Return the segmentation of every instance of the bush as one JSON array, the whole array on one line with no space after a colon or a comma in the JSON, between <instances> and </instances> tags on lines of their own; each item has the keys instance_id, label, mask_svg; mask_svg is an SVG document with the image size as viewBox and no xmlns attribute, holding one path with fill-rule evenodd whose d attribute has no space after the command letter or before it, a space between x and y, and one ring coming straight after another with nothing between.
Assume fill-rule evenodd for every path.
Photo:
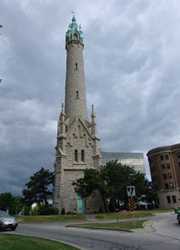
<instances>
[{"instance_id":1,"label":"bush","mask_svg":"<svg viewBox=\"0 0 180 250\"><path fill-rule=\"evenodd\" d=\"M39 205L38 210L38 215L57 215L59 213L58 209L48 205Z\"/></svg>"}]
</instances>

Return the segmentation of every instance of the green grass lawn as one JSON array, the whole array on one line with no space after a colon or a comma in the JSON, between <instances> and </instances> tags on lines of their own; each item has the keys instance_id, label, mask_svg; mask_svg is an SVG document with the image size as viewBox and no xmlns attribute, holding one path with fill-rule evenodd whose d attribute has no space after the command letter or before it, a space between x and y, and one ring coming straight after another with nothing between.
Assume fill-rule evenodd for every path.
<instances>
[{"instance_id":1,"label":"green grass lawn","mask_svg":"<svg viewBox=\"0 0 180 250\"><path fill-rule=\"evenodd\" d=\"M151 211L153 212L153 214L161 213L172 212L175 210L173 209L155 209Z\"/></svg>"},{"instance_id":2,"label":"green grass lawn","mask_svg":"<svg viewBox=\"0 0 180 250\"><path fill-rule=\"evenodd\" d=\"M151 216L153 216L158 213L169 212L174 210L171 209L156 209L152 210L141 210L131 211L123 211L116 213L104 213L98 214L96 215L96 219L107 220L120 219L137 218Z\"/></svg>"},{"instance_id":3,"label":"green grass lawn","mask_svg":"<svg viewBox=\"0 0 180 250\"><path fill-rule=\"evenodd\" d=\"M26 223L34 223L53 222L66 222L81 221L85 221L86 219L86 215L78 214L74 214L76 215L52 215L42 216L38 215L30 216L18 216L17 219L19 222ZM155 214L164 212L173 211L172 209L157 209L153 210L132 211L134 212L127 211L124 211L116 213L104 213L96 214L95 218L97 219L104 220L124 219L133 218L138 218L142 217L151 216L155 215Z\"/></svg>"},{"instance_id":4,"label":"green grass lawn","mask_svg":"<svg viewBox=\"0 0 180 250\"><path fill-rule=\"evenodd\" d=\"M131 231L132 229L136 229L143 228L143 224L145 221L146 220L143 220L139 221L134 221L126 222L108 223L91 223L81 224L69 225L66 227L76 227L80 228L95 229L111 230L120 231Z\"/></svg>"},{"instance_id":5,"label":"green grass lawn","mask_svg":"<svg viewBox=\"0 0 180 250\"><path fill-rule=\"evenodd\" d=\"M106 213L98 214L96 215L96 219L108 220L121 219L137 218L149 216L153 216L153 213L150 211L131 211L133 212L127 211L121 211L123 212L113 213Z\"/></svg>"},{"instance_id":6,"label":"green grass lawn","mask_svg":"<svg viewBox=\"0 0 180 250\"><path fill-rule=\"evenodd\" d=\"M19 222L30 223L35 223L52 222L63 222L74 221L78 221L85 220L85 215L82 215L78 214L76 215L55 215L39 216L40 215L32 216L18 216L17 219Z\"/></svg>"},{"instance_id":7,"label":"green grass lawn","mask_svg":"<svg viewBox=\"0 0 180 250\"><path fill-rule=\"evenodd\" d=\"M78 249L61 243L48 240L41 239L37 238L21 236L0 234L0 250L78 250Z\"/></svg>"}]
</instances>

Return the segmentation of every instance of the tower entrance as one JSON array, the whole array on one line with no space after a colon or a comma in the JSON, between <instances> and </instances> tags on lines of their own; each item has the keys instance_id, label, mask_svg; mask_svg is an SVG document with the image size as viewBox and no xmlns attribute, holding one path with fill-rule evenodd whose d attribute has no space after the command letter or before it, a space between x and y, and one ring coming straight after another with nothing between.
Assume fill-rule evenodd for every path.
<instances>
[{"instance_id":1,"label":"tower entrance","mask_svg":"<svg viewBox=\"0 0 180 250\"><path fill-rule=\"evenodd\" d=\"M85 199L80 196L82 195L78 194L77 195L77 213L81 213L79 214L85 213Z\"/></svg>"}]
</instances>

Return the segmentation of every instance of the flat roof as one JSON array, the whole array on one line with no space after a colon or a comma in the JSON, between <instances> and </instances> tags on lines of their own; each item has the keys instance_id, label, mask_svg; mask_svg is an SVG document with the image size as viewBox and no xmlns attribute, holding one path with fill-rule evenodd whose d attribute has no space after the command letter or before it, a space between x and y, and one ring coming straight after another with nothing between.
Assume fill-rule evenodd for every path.
<instances>
[{"instance_id":1,"label":"flat roof","mask_svg":"<svg viewBox=\"0 0 180 250\"><path fill-rule=\"evenodd\" d=\"M176 149L180 150L180 144L173 144L175 145L163 146L157 147L148 151L147 156L153 153L157 153L165 151L177 150Z\"/></svg>"},{"instance_id":2,"label":"flat roof","mask_svg":"<svg viewBox=\"0 0 180 250\"><path fill-rule=\"evenodd\" d=\"M106 160L110 159L108 160L113 159L123 159L121 160L126 159L144 159L144 155L143 153L129 152L108 152L102 151L101 154L103 159L108 159Z\"/></svg>"}]
</instances>

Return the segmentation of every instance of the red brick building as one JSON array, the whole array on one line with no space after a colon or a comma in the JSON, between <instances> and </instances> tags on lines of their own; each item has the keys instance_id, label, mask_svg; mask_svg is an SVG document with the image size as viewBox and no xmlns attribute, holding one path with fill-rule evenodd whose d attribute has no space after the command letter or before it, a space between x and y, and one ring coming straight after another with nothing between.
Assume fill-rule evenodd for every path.
<instances>
[{"instance_id":1,"label":"red brick building","mask_svg":"<svg viewBox=\"0 0 180 250\"><path fill-rule=\"evenodd\" d=\"M147 153L148 160L149 162L152 180L152 181L158 192L160 204L160 207L165 208L169 208L180 207L180 144L176 144L174 145L155 148L151 150Z\"/></svg>"}]
</instances>

